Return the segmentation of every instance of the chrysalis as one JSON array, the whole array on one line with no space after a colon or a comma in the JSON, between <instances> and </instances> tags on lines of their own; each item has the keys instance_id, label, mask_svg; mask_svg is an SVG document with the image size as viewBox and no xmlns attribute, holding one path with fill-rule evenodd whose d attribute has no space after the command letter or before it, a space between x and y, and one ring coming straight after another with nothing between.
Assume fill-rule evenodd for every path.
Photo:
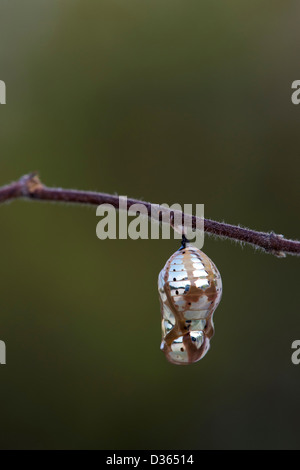
<instances>
[{"instance_id":1,"label":"chrysalis","mask_svg":"<svg viewBox=\"0 0 300 470\"><path fill-rule=\"evenodd\" d=\"M222 293L222 283L220 273L212 261L201 251L183 238L183 245L169 259L160 273L158 280L158 287L160 298L162 321L162 339L161 348L170 362L181 365L193 363L204 357L210 346L210 338L214 335L213 314L220 301Z\"/></svg>"}]
</instances>

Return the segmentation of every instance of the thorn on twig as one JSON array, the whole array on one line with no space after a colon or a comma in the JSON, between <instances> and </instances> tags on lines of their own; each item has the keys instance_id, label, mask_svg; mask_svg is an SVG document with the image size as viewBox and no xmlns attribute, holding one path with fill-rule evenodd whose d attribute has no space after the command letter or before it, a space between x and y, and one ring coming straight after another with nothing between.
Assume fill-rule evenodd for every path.
<instances>
[{"instance_id":1,"label":"thorn on twig","mask_svg":"<svg viewBox=\"0 0 300 470\"><path fill-rule=\"evenodd\" d=\"M37 172L34 172L24 176L20 179L21 187L21 189L23 196L28 197L33 197L35 192L38 190L43 188L43 185L40 180L39 176Z\"/></svg>"},{"instance_id":2,"label":"thorn on twig","mask_svg":"<svg viewBox=\"0 0 300 470\"><path fill-rule=\"evenodd\" d=\"M266 251L270 253L279 258L285 258L286 256L286 254L284 252L277 249L276 248L277 243L281 241L280 240L284 238L284 236L280 234L275 234L274 232L270 232L268 235L269 241L269 248L266 249Z\"/></svg>"}]
</instances>

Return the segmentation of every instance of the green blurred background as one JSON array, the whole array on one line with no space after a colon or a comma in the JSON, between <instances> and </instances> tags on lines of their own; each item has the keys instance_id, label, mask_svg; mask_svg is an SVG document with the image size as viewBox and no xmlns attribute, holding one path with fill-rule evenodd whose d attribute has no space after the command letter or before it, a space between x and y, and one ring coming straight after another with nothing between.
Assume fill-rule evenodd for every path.
<instances>
[{"instance_id":1,"label":"green blurred background","mask_svg":"<svg viewBox=\"0 0 300 470\"><path fill-rule=\"evenodd\" d=\"M37 169L46 185L116 193L159 203L204 203L206 217L263 230L273 230L290 238L299 238L299 130L300 108L291 103L291 83L300 78L299 49L299 3L295 1L149 1L127 0L87 1L0 1L0 78L7 84L7 106L0 106L0 186ZM280 259L228 242L206 237L204 249L220 269L224 286L223 299L215 314L216 333L205 359L187 368L170 365L160 351L160 315L156 276L179 243L173 240L99 240L96 236L96 208L90 208L18 201L0 207L1 249L0 339L7 343L7 365L0 367L0 448L75 449L164 449L299 448L300 368L291 363L291 343L300 337L299 284L299 258Z\"/></svg>"}]
</instances>

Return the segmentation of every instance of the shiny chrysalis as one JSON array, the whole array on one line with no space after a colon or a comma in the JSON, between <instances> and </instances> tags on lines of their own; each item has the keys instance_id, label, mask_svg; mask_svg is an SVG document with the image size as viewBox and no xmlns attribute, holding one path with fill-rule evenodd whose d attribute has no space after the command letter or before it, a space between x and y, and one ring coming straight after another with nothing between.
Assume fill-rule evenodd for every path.
<instances>
[{"instance_id":1,"label":"shiny chrysalis","mask_svg":"<svg viewBox=\"0 0 300 470\"><path fill-rule=\"evenodd\" d=\"M158 278L158 287L160 299L162 320L162 338L161 349L165 354L167 359L172 363L182 365L193 363L203 358L210 347L210 340L214 333L213 314L219 303L222 295L222 282L220 274L214 263L202 251L195 247L183 237L182 246L167 261Z\"/></svg>"}]
</instances>

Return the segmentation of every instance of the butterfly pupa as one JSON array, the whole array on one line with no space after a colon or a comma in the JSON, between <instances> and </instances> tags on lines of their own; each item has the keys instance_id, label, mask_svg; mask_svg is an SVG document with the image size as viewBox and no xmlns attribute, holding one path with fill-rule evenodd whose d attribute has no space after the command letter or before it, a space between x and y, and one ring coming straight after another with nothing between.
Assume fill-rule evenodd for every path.
<instances>
[{"instance_id":1,"label":"butterfly pupa","mask_svg":"<svg viewBox=\"0 0 300 470\"><path fill-rule=\"evenodd\" d=\"M170 257L161 271L158 278L158 287L161 307L162 325L162 336L161 349L169 361L175 364L184 365L196 362L204 357L210 346L210 340L214 333L213 314L221 299L222 293L222 282L220 274L217 268L207 255L187 241L183 239L182 247Z\"/></svg>"}]
</instances>

